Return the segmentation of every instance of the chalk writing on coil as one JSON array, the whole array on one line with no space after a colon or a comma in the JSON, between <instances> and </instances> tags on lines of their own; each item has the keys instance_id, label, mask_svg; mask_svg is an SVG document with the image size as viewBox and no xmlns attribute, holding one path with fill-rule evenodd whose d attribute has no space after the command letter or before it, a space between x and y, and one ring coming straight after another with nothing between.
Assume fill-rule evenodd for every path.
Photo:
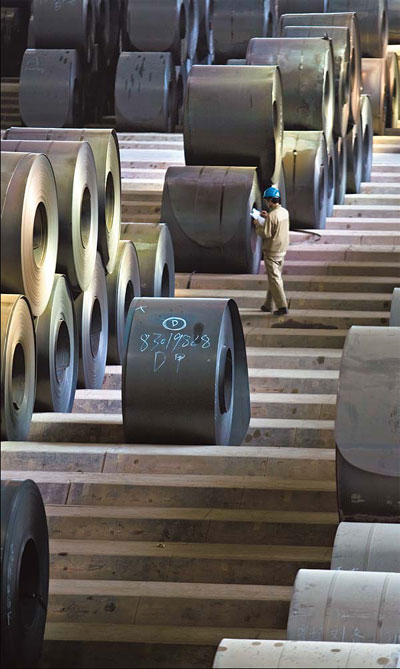
<instances>
[{"instance_id":1,"label":"chalk writing on coil","mask_svg":"<svg viewBox=\"0 0 400 669\"><path fill-rule=\"evenodd\" d=\"M154 332L152 333L142 333L140 336L140 352L144 352L150 348L151 352L162 349L166 351L170 350L174 352L181 348L195 347L199 346L203 349L208 349L211 345L211 341L209 335L191 335L179 332L177 333L170 332L169 336L161 333Z\"/></svg>"},{"instance_id":2,"label":"chalk writing on coil","mask_svg":"<svg viewBox=\"0 0 400 669\"><path fill-rule=\"evenodd\" d=\"M175 317L170 317L166 319L162 322L162 326L167 330L178 331L182 330L187 327L187 322L184 318L173 316Z\"/></svg>"}]
</instances>

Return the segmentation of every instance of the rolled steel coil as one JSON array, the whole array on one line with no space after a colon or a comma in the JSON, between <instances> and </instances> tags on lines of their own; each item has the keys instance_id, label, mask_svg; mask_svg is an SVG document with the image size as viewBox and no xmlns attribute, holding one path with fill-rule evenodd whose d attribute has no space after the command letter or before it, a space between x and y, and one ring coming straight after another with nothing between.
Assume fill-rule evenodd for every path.
<instances>
[{"instance_id":1,"label":"rolled steel coil","mask_svg":"<svg viewBox=\"0 0 400 669\"><path fill-rule=\"evenodd\" d=\"M184 142L186 165L211 165L254 166L258 168L261 186L266 186L278 179L281 160L283 125L281 76L277 67L268 67L232 66L228 67L208 66L193 66L189 77L184 108Z\"/></svg>"},{"instance_id":2,"label":"rolled steel coil","mask_svg":"<svg viewBox=\"0 0 400 669\"><path fill-rule=\"evenodd\" d=\"M137 254L133 243L127 240L119 242L116 266L114 272L106 277L108 304L108 317L109 329L107 363L113 365L122 365L125 353L125 347L124 338L127 315L133 299L141 296L139 265Z\"/></svg>"},{"instance_id":3,"label":"rolled steel coil","mask_svg":"<svg viewBox=\"0 0 400 669\"><path fill-rule=\"evenodd\" d=\"M332 136L335 107L335 92L332 45L330 39L310 38L283 38L261 39L250 39L246 58L248 65L278 65L282 78L282 89L285 130L323 130L328 142Z\"/></svg>"},{"instance_id":4,"label":"rolled steel coil","mask_svg":"<svg viewBox=\"0 0 400 669\"><path fill-rule=\"evenodd\" d=\"M50 296L56 266L59 232L56 185L52 167L46 156L28 153L20 154L2 151L1 161L1 285L4 292L26 294L34 316L40 315L45 309ZM1 149L5 148L2 141Z\"/></svg>"},{"instance_id":5,"label":"rolled steel coil","mask_svg":"<svg viewBox=\"0 0 400 669\"><path fill-rule=\"evenodd\" d=\"M49 584L49 548L48 531L45 510L41 494L36 484L30 479L22 481L3 480L1 484L1 600L1 666L12 668L29 668L36 667L41 654L46 619Z\"/></svg>"},{"instance_id":6,"label":"rolled steel coil","mask_svg":"<svg viewBox=\"0 0 400 669\"><path fill-rule=\"evenodd\" d=\"M1 436L2 440L21 441L26 439L29 431L35 398L36 380L36 351L35 336L32 313L27 300L23 295L13 295L1 294Z\"/></svg>"},{"instance_id":7,"label":"rolled steel coil","mask_svg":"<svg viewBox=\"0 0 400 669\"><path fill-rule=\"evenodd\" d=\"M79 351L78 388L96 389L101 387L104 379L108 344L108 305L105 272L99 252L97 253L93 277L88 289L75 298L75 304L78 326Z\"/></svg>"},{"instance_id":8,"label":"rolled steel coil","mask_svg":"<svg viewBox=\"0 0 400 669\"><path fill-rule=\"evenodd\" d=\"M115 85L115 112L117 129L125 131L168 132L173 132L176 124L176 87L175 70L171 54L167 53L135 53L123 52L120 56L117 67Z\"/></svg>"},{"instance_id":9,"label":"rolled steel coil","mask_svg":"<svg viewBox=\"0 0 400 669\"><path fill-rule=\"evenodd\" d=\"M214 45L213 18L214 6L214 0L199 0L199 32L197 50L197 56L200 61L210 56L210 62L207 64L213 64L215 52Z\"/></svg>"},{"instance_id":10,"label":"rolled steel coil","mask_svg":"<svg viewBox=\"0 0 400 669\"><path fill-rule=\"evenodd\" d=\"M96 14L93 0L80 0L76 2L56 2L52 0L32 0L31 10L32 34L35 47L41 49L73 49L78 51L82 59L90 63L92 59L95 39L95 24Z\"/></svg>"},{"instance_id":11,"label":"rolled steel coil","mask_svg":"<svg viewBox=\"0 0 400 669\"><path fill-rule=\"evenodd\" d=\"M395 572L400 573L400 525L385 523L354 523L341 522L338 527L335 538L330 569L376 572Z\"/></svg>"},{"instance_id":12,"label":"rolled steel coil","mask_svg":"<svg viewBox=\"0 0 400 669\"><path fill-rule=\"evenodd\" d=\"M373 126L374 134L380 135L384 134L386 118L386 61L382 58L362 58L362 79L363 93L369 96L371 102L373 117Z\"/></svg>"},{"instance_id":13,"label":"rolled steel coil","mask_svg":"<svg viewBox=\"0 0 400 669\"><path fill-rule=\"evenodd\" d=\"M203 444L240 445L247 431L250 417L249 384L243 331L237 305L233 300L147 299L140 298L132 303L127 325L128 343L122 378L122 403L126 442L172 444ZM136 391L138 378L142 380L140 393Z\"/></svg>"},{"instance_id":14,"label":"rolled steel coil","mask_svg":"<svg viewBox=\"0 0 400 669\"><path fill-rule=\"evenodd\" d=\"M325 11L324 6L324 0L307 0L306 5L304 0L271 0L271 3L274 7L274 16L276 28L276 33L278 33L279 22L282 15L291 14L302 12L306 12L308 14L317 13L321 13ZM274 36L280 36L275 34Z\"/></svg>"},{"instance_id":15,"label":"rolled steel coil","mask_svg":"<svg viewBox=\"0 0 400 669\"><path fill-rule=\"evenodd\" d=\"M214 9L213 22L215 57L217 63L225 63L229 58L245 58L249 40L254 37L271 37L274 33L274 13L269 0L214 0Z\"/></svg>"},{"instance_id":16,"label":"rolled steel coil","mask_svg":"<svg viewBox=\"0 0 400 669\"><path fill-rule=\"evenodd\" d=\"M362 172L362 149L363 137L361 117L361 112L360 114L357 123L352 126L346 136L347 175L346 188L347 193L359 193L361 188Z\"/></svg>"},{"instance_id":17,"label":"rolled steel coil","mask_svg":"<svg viewBox=\"0 0 400 669\"><path fill-rule=\"evenodd\" d=\"M389 50L386 55L386 128L395 128L399 126L400 114L400 70L399 66L400 50L399 55Z\"/></svg>"},{"instance_id":18,"label":"rolled steel coil","mask_svg":"<svg viewBox=\"0 0 400 669\"><path fill-rule=\"evenodd\" d=\"M138 224L128 223L121 226L121 238L133 241L138 257L142 297L173 297L175 290L175 273L174 250L169 230L165 224Z\"/></svg>"},{"instance_id":19,"label":"rolled steel coil","mask_svg":"<svg viewBox=\"0 0 400 669\"><path fill-rule=\"evenodd\" d=\"M324 228L326 220L328 203L328 158L325 138L322 131L285 131L283 146L283 163L286 179L286 195L287 207L290 213L290 223L292 228Z\"/></svg>"},{"instance_id":20,"label":"rolled steel coil","mask_svg":"<svg viewBox=\"0 0 400 669\"><path fill-rule=\"evenodd\" d=\"M338 137L334 141L335 163L336 168L335 175L335 204L343 204L345 199L347 179L347 144L345 138Z\"/></svg>"},{"instance_id":21,"label":"rolled steel coil","mask_svg":"<svg viewBox=\"0 0 400 669\"><path fill-rule=\"evenodd\" d=\"M66 277L58 274L54 279L52 291L47 307L41 316L36 320L37 380L35 407L36 412L45 411L68 412L72 410L77 382L79 348L77 322L72 294Z\"/></svg>"},{"instance_id":22,"label":"rolled steel coil","mask_svg":"<svg viewBox=\"0 0 400 669\"><path fill-rule=\"evenodd\" d=\"M371 174L372 166L373 140L373 121L372 108L369 96L367 95L361 95L361 107L360 111L361 115L362 141L362 182L369 182Z\"/></svg>"},{"instance_id":23,"label":"rolled steel coil","mask_svg":"<svg viewBox=\"0 0 400 669\"><path fill-rule=\"evenodd\" d=\"M77 51L73 50L49 49L27 49L24 54L21 67L19 90L19 106L22 119L25 125L30 126L58 127L73 126L79 123L81 117L82 97L82 75Z\"/></svg>"},{"instance_id":24,"label":"rolled steel coil","mask_svg":"<svg viewBox=\"0 0 400 669\"><path fill-rule=\"evenodd\" d=\"M325 12L356 12L358 19L360 29L361 45L361 57L384 58L386 51L388 40L388 11L387 0L325 0Z\"/></svg>"},{"instance_id":25,"label":"rolled steel coil","mask_svg":"<svg viewBox=\"0 0 400 669\"><path fill-rule=\"evenodd\" d=\"M394 327L400 327L400 288L395 288L393 292L391 306L390 315L389 326Z\"/></svg>"},{"instance_id":26,"label":"rolled steel coil","mask_svg":"<svg viewBox=\"0 0 400 669\"><path fill-rule=\"evenodd\" d=\"M400 44L400 8L399 0L387 0L388 22L388 40L389 44Z\"/></svg>"},{"instance_id":27,"label":"rolled steel coil","mask_svg":"<svg viewBox=\"0 0 400 669\"><path fill-rule=\"evenodd\" d=\"M286 26L283 30L282 37L295 38L312 38L328 36L332 41L334 61L335 106L333 130L336 137L342 137L346 134L349 120L350 100L350 38L349 29L345 27L329 26Z\"/></svg>"},{"instance_id":28,"label":"rolled steel coil","mask_svg":"<svg viewBox=\"0 0 400 669\"><path fill-rule=\"evenodd\" d=\"M178 272L258 273L261 260L261 239L256 233L250 214L254 206L260 210L262 202L257 180L257 174L255 168L211 167L168 167L164 184L161 215L161 220L168 225L175 251L175 264Z\"/></svg>"},{"instance_id":29,"label":"rolled steel coil","mask_svg":"<svg viewBox=\"0 0 400 669\"><path fill-rule=\"evenodd\" d=\"M213 669L253 669L278 668L297 669L304 667L311 669L318 669L322 667L331 667L347 669L374 668L379 669L383 665L388 668L397 668L400 657L400 644L360 644L336 642L266 640L254 639L223 639L218 647L213 664Z\"/></svg>"},{"instance_id":30,"label":"rolled steel coil","mask_svg":"<svg viewBox=\"0 0 400 669\"><path fill-rule=\"evenodd\" d=\"M120 235L121 207L121 176L120 159L118 139L115 130L109 129L95 129L91 128L77 129L24 128L12 127L5 131L3 139L23 140L27 139L32 140L87 142L92 149L96 170L98 199L98 249L107 272L111 273L114 269Z\"/></svg>"},{"instance_id":31,"label":"rolled steel coil","mask_svg":"<svg viewBox=\"0 0 400 669\"><path fill-rule=\"evenodd\" d=\"M335 198L336 176L337 170L335 148L333 135L330 139L326 144L327 150L327 215L329 218L332 214L334 205Z\"/></svg>"},{"instance_id":32,"label":"rolled steel coil","mask_svg":"<svg viewBox=\"0 0 400 669\"><path fill-rule=\"evenodd\" d=\"M1 140L1 151L44 153L48 158L54 171L58 200L59 228L59 244L57 260L57 273L66 274L73 290L86 290L91 282L95 263L98 234L98 194L96 168L92 150L87 142L82 142L11 140ZM52 290L53 275L47 289L49 295Z\"/></svg>"},{"instance_id":33,"label":"rolled steel coil","mask_svg":"<svg viewBox=\"0 0 400 669\"><path fill-rule=\"evenodd\" d=\"M339 514L341 520L400 522L400 461L399 456L400 428L398 419L400 388L400 327L365 327L353 326L349 331L345 343L341 365L339 380L335 434L337 453L336 468Z\"/></svg>"},{"instance_id":34,"label":"rolled steel coil","mask_svg":"<svg viewBox=\"0 0 400 669\"><path fill-rule=\"evenodd\" d=\"M287 640L322 641L339 641L357 643L397 643L400 626L400 574L381 572L342 571L311 569L302 569L297 573L290 606L287 630Z\"/></svg>"}]
</instances>

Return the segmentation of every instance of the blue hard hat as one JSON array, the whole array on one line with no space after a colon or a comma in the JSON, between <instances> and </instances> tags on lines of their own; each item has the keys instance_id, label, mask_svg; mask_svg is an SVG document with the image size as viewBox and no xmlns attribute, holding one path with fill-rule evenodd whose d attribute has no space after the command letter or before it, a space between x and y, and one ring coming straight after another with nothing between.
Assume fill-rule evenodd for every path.
<instances>
[{"instance_id":1,"label":"blue hard hat","mask_svg":"<svg viewBox=\"0 0 400 669\"><path fill-rule=\"evenodd\" d=\"M275 187L271 186L264 191L263 196L265 198L280 198L281 196L279 189L278 189Z\"/></svg>"}]
</instances>

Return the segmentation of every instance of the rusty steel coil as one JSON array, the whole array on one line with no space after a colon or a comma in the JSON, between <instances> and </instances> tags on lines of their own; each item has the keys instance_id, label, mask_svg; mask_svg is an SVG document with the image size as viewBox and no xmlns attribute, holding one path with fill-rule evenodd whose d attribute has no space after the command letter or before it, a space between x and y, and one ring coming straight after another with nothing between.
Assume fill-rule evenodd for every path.
<instances>
[{"instance_id":1,"label":"rusty steel coil","mask_svg":"<svg viewBox=\"0 0 400 669\"><path fill-rule=\"evenodd\" d=\"M34 316L38 316L44 311L50 296L56 266L59 232L56 184L52 167L46 156L5 152L2 141L1 170L1 282L2 290L9 293L21 293L27 296Z\"/></svg>"},{"instance_id":2,"label":"rusty steel coil","mask_svg":"<svg viewBox=\"0 0 400 669\"><path fill-rule=\"evenodd\" d=\"M177 104L175 69L171 53L136 53L122 52L119 58L116 72L115 89L115 107L116 125L119 130L137 132L173 132L175 128Z\"/></svg>"},{"instance_id":3,"label":"rusty steel coil","mask_svg":"<svg viewBox=\"0 0 400 669\"><path fill-rule=\"evenodd\" d=\"M125 347L124 338L126 321L130 305L133 299L141 296L141 291L139 265L137 254L133 243L127 240L119 242L116 266L112 274L106 277L108 304L108 320L109 328L107 362L111 365L122 365L125 353Z\"/></svg>"},{"instance_id":4,"label":"rusty steel coil","mask_svg":"<svg viewBox=\"0 0 400 669\"><path fill-rule=\"evenodd\" d=\"M189 77L184 108L184 142L186 165L217 165L257 167L262 188L268 186L278 178L281 161L283 123L281 78L277 67L225 66L193 66Z\"/></svg>"},{"instance_id":5,"label":"rusty steel coil","mask_svg":"<svg viewBox=\"0 0 400 669\"><path fill-rule=\"evenodd\" d=\"M249 384L243 330L237 306L233 300L219 299L139 299L132 302L127 324L128 346L122 373L122 398L123 418L126 441L135 443L240 445L246 435L250 418ZM142 379L141 391L137 392L137 379Z\"/></svg>"},{"instance_id":6,"label":"rusty steel coil","mask_svg":"<svg viewBox=\"0 0 400 669\"><path fill-rule=\"evenodd\" d=\"M290 213L290 223L292 228L325 228L328 204L328 158L325 138L322 131L285 131L283 145L283 163L286 180L286 195L287 207Z\"/></svg>"},{"instance_id":7,"label":"rusty steel coil","mask_svg":"<svg viewBox=\"0 0 400 669\"><path fill-rule=\"evenodd\" d=\"M388 40L389 44L400 44L400 5L398 0L387 0L388 22Z\"/></svg>"},{"instance_id":8,"label":"rusty steel coil","mask_svg":"<svg viewBox=\"0 0 400 669\"><path fill-rule=\"evenodd\" d=\"M369 182L372 168L373 142L373 121L372 108L369 96L367 95L361 95L361 106L360 111L361 117L362 139L362 182Z\"/></svg>"},{"instance_id":9,"label":"rusty steel coil","mask_svg":"<svg viewBox=\"0 0 400 669\"><path fill-rule=\"evenodd\" d=\"M108 345L108 303L105 273L100 254L97 253L92 280L87 290L79 294L75 299L75 304L78 326L79 354L78 381L78 388L96 389L101 387L104 379Z\"/></svg>"},{"instance_id":10,"label":"rusty steel coil","mask_svg":"<svg viewBox=\"0 0 400 669\"><path fill-rule=\"evenodd\" d=\"M54 49L27 49L24 54L21 67L19 89L19 107L22 119L25 125L29 126L60 127L76 125L80 121L82 101L82 75L77 51Z\"/></svg>"},{"instance_id":11,"label":"rusty steel coil","mask_svg":"<svg viewBox=\"0 0 400 669\"><path fill-rule=\"evenodd\" d=\"M400 389L400 327L367 327L353 326L349 331L345 343L339 377L335 434L337 453L336 468L339 514L341 520L400 522L400 460L399 456L400 428L398 418Z\"/></svg>"},{"instance_id":12,"label":"rusty steel coil","mask_svg":"<svg viewBox=\"0 0 400 669\"><path fill-rule=\"evenodd\" d=\"M335 165L336 169L335 176L335 204L343 204L345 199L347 180L347 144L345 138L338 137L334 141Z\"/></svg>"},{"instance_id":13,"label":"rusty steel coil","mask_svg":"<svg viewBox=\"0 0 400 669\"><path fill-rule=\"evenodd\" d=\"M261 239L256 233L250 214L253 208L261 209L262 202L257 180L257 174L255 168L217 167L169 167L165 178L162 203L161 220L168 225L175 251L175 264L178 272L258 273L261 260Z\"/></svg>"},{"instance_id":14,"label":"rusty steel coil","mask_svg":"<svg viewBox=\"0 0 400 669\"><path fill-rule=\"evenodd\" d=\"M214 45L213 18L214 6L214 0L199 0L199 31L197 49L197 56L200 63L204 58L209 60L208 64L213 64L215 52Z\"/></svg>"},{"instance_id":15,"label":"rusty steel coil","mask_svg":"<svg viewBox=\"0 0 400 669\"><path fill-rule=\"evenodd\" d=\"M333 51L330 39L310 38L282 38L262 39L256 38L250 40L246 58L248 65L275 65L279 67L282 79L282 90L285 130L323 130L328 142L332 136L335 107L335 90L333 64Z\"/></svg>"},{"instance_id":16,"label":"rusty steel coil","mask_svg":"<svg viewBox=\"0 0 400 669\"><path fill-rule=\"evenodd\" d=\"M399 51L399 55L392 51L387 52L385 61L386 63L386 125L387 128L395 128L399 126L400 116L400 70L399 66L400 50Z\"/></svg>"},{"instance_id":17,"label":"rusty steel coil","mask_svg":"<svg viewBox=\"0 0 400 669\"><path fill-rule=\"evenodd\" d=\"M346 135L346 148L347 164L346 187L347 193L359 193L361 188L362 172L362 160L363 138L361 116L360 112L357 123L353 125Z\"/></svg>"},{"instance_id":18,"label":"rusty steel coil","mask_svg":"<svg viewBox=\"0 0 400 669\"><path fill-rule=\"evenodd\" d=\"M349 570L375 572L395 572L400 573L400 525L385 523L353 523L341 522L338 527L334 543L331 564L331 569L338 570Z\"/></svg>"},{"instance_id":19,"label":"rusty steel coil","mask_svg":"<svg viewBox=\"0 0 400 669\"><path fill-rule=\"evenodd\" d=\"M361 57L381 58L385 57L388 40L388 15L387 0L325 0L325 12L356 12L358 19L360 31L361 45Z\"/></svg>"},{"instance_id":20,"label":"rusty steel coil","mask_svg":"<svg viewBox=\"0 0 400 669\"><path fill-rule=\"evenodd\" d=\"M357 643L385 643L396 644L400 626L400 574L381 572L342 571L313 569L302 569L297 573L290 606L287 630L287 640L322 641L339 641Z\"/></svg>"},{"instance_id":21,"label":"rusty steel coil","mask_svg":"<svg viewBox=\"0 0 400 669\"><path fill-rule=\"evenodd\" d=\"M1 666L13 669L31 668L37 666L41 655L47 610L49 583L49 541L45 509L40 490L34 482L28 479L23 481L19 480L3 480L1 484L1 636Z\"/></svg>"},{"instance_id":22,"label":"rusty steel coil","mask_svg":"<svg viewBox=\"0 0 400 669\"><path fill-rule=\"evenodd\" d=\"M225 63L229 58L245 58L249 40L254 37L271 37L274 33L274 14L270 5L270 0L214 0L214 7L213 24L215 57L217 63Z\"/></svg>"},{"instance_id":23,"label":"rusty steel coil","mask_svg":"<svg viewBox=\"0 0 400 669\"><path fill-rule=\"evenodd\" d=\"M94 0L80 0L76 2L57 2L53 0L32 0L31 11L31 30L35 48L44 49L73 49L78 51L82 59L90 63L93 57L95 34L95 22L96 16L94 4Z\"/></svg>"},{"instance_id":24,"label":"rusty steel coil","mask_svg":"<svg viewBox=\"0 0 400 669\"><path fill-rule=\"evenodd\" d=\"M79 345L78 340L77 322L72 294L70 290L67 278L57 273L54 280L51 295L45 311L35 322L37 359L37 384L34 411L39 412L47 411L66 412L71 412L77 383Z\"/></svg>"},{"instance_id":25,"label":"rusty steel coil","mask_svg":"<svg viewBox=\"0 0 400 669\"><path fill-rule=\"evenodd\" d=\"M48 158L54 171L58 200L59 230L59 244L57 260L57 273L66 274L73 290L86 290L93 276L98 235L98 194L96 168L92 150L87 142L8 140L1 140L1 150L19 152L44 153ZM53 279L47 288L50 294L53 284Z\"/></svg>"},{"instance_id":26,"label":"rusty steel coil","mask_svg":"<svg viewBox=\"0 0 400 669\"><path fill-rule=\"evenodd\" d=\"M384 134L386 118L386 61L382 58L362 58L362 79L363 93L369 96L372 108L373 120L373 128L374 134L380 135Z\"/></svg>"},{"instance_id":27,"label":"rusty steel coil","mask_svg":"<svg viewBox=\"0 0 400 669\"><path fill-rule=\"evenodd\" d=\"M390 315L389 326L394 327L400 327L400 288L394 288L392 297Z\"/></svg>"},{"instance_id":28,"label":"rusty steel coil","mask_svg":"<svg viewBox=\"0 0 400 669\"><path fill-rule=\"evenodd\" d=\"M133 242L138 256L141 288L141 294L145 297L173 297L175 290L175 271L174 250L169 229L165 224L142 224L128 223L121 226L121 237Z\"/></svg>"}]
</instances>

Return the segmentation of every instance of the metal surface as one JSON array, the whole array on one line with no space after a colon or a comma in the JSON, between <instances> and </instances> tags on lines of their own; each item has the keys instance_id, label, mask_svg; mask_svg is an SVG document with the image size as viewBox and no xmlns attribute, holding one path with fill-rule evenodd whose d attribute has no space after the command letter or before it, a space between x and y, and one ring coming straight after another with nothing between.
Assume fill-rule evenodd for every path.
<instances>
[{"instance_id":1,"label":"metal surface","mask_svg":"<svg viewBox=\"0 0 400 669\"><path fill-rule=\"evenodd\" d=\"M137 254L139 265L141 288L141 294L145 297L173 297L175 290L175 275L174 250L169 230L165 224L148 224L121 224L121 238L133 241Z\"/></svg>"},{"instance_id":2,"label":"metal surface","mask_svg":"<svg viewBox=\"0 0 400 669\"><path fill-rule=\"evenodd\" d=\"M362 172L362 161L363 137L361 115L360 113L356 124L354 124L347 134L346 137L347 176L347 184L346 189L347 193L359 193L361 188Z\"/></svg>"},{"instance_id":3,"label":"metal surface","mask_svg":"<svg viewBox=\"0 0 400 669\"><path fill-rule=\"evenodd\" d=\"M229 65L246 65L246 59L241 59L231 58L233 59L228 59L226 64Z\"/></svg>"},{"instance_id":4,"label":"metal surface","mask_svg":"<svg viewBox=\"0 0 400 669\"><path fill-rule=\"evenodd\" d=\"M287 640L324 641L339 641L357 643L384 643L395 644L399 642L400 619L400 574L381 572L335 571L314 569L301 569L298 573L295 581L289 613L287 632Z\"/></svg>"},{"instance_id":5,"label":"metal surface","mask_svg":"<svg viewBox=\"0 0 400 669\"><path fill-rule=\"evenodd\" d=\"M400 525L385 523L353 523L341 522L336 533L331 563L331 570L349 570L375 572L395 572L400 573Z\"/></svg>"},{"instance_id":6,"label":"metal surface","mask_svg":"<svg viewBox=\"0 0 400 669\"><path fill-rule=\"evenodd\" d=\"M98 194L96 169L92 150L87 142L1 140L1 150L19 152L44 153L48 158L53 168L57 190L59 221L59 244L57 260L57 273L66 274L73 290L86 290L91 282L94 268L98 235ZM53 276L47 289L50 294L53 282Z\"/></svg>"},{"instance_id":7,"label":"metal surface","mask_svg":"<svg viewBox=\"0 0 400 669\"><path fill-rule=\"evenodd\" d=\"M369 96L371 102L373 117L373 126L374 134L380 135L384 134L386 117L386 61L382 58L362 58L362 79L363 93Z\"/></svg>"},{"instance_id":8,"label":"metal surface","mask_svg":"<svg viewBox=\"0 0 400 669\"><path fill-rule=\"evenodd\" d=\"M281 160L282 138L283 127L281 78L277 67L268 67L232 66L228 67L210 66L193 66L189 77L184 109L184 142L186 165L216 165L249 166L258 168L261 187L266 187L278 178Z\"/></svg>"},{"instance_id":9,"label":"metal surface","mask_svg":"<svg viewBox=\"0 0 400 669\"><path fill-rule=\"evenodd\" d=\"M213 22L215 57L217 63L224 63L231 58L245 58L249 40L254 37L271 37L274 33L274 13L269 0L214 0L214 13Z\"/></svg>"},{"instance_id":10,"label":"metal surface","mask_svg":"<svg viewBox=\"0 0 400 669\"><path fill-rule=\"evenodd\" d=\"M34 403L36 383L36 360L35 335L32 314L27 299L21 295L11 295L1 294L1 440L26 440L29 431Z\"/></svg>"},{"instance_id":11,"label":"metal surface","mask_svg":"<svg viewBox=\"0 0 400 669\"><path fill-rule=\"evenodd\" d=\"M41 654L46 618L49 583L49 542L45 509L39 488L32 480L18 481L4 480L1 484L1 611L1 667L20 669L36 667Z\"/></svg>"},{"instance_id":12,"label":"metal surface","mask_svg":"<svg viewBox=\"0 0 400 669\"><path fill-rule=\"evenodd\" d=\"M19 154L2 152L1 159L1 286L3 292L26 294L34 316L40 315L46 307L51 291L56 265L59 234L56 185L52 168L48 159L42 155ZM4 141L0 146L4 152Z\"/></svg>"},{"instance_id":13,"label":"metal surface","mask_svg":"<svg viewBox=\"0 0 400 669\"><path fill-rule=\"evenodd\" d=\"M386 110L386 127L391 128L398 127L400 118L400 65L399 67L400 49L398 54L389 50L386 55Z\"/></svg>"},{"instance_id":14,"label":"metal surface","mask_svg":"<svg viewBox=\"0 0 400 669\"><path fill-rule=\"evenodd\" d=\"M325 12L356 12L358 19L360 29L361 45L361 57L384 58L385 56L388 39L388 13L387 0L325 0Z\"/></svg>"},{"instance_id":15,"label":"metal surface","mask_svg":"<svg viewBox=\"0 0 400 669\"><path fill-rule=\"evenodd\" d=\"M78 388L101 388L103 382L107 357L108 339L108 305L105 273L99 252L97 253L93 276L89 288L75 298L75 304L78 326L79 350Z\"/></svg>"},{"instance_id":16,"label":"metal surface","mask_svg":"<svg viewBox=\"0 0 400 669\"><path fill-rule=\"evenodd\" d=\"M335 89L333 67L333 51L331 41L318 38L285 38L259 39L250 39L246 59L248 65L275 65L279 67L282 79L282 90L285 130L323 130L328 142L332 136L335 107Z\"/></svg>"},{"instance_id":17,"label":"metal surface","mask_svg":"<svg viewBox=\"0 0 400 669\"><path fill-rule=\"evenodd\" d=\"M371 102L368 95L361 95L361 106L360 111L361 117L362 139L362 182L369 182L372 168L373 142L373 119Z\"/></svg>"},{"instance_id":18,"label":"metal surface","mask_svg":"<svg viewBox=\"0 0 400 669\"><path fill-rule=\"evenodd\" d=\"M271 3L274 7L274 16L276 28L276 34L273 36L279 36L278 29L280 19L282 15L303 12L308 14L324 12L324 0L271 0Z\"/></svg>"},{"instance_id":19,"label":"metal surface","mask_svg":"<svg viewBox=\"0 0 400 669\"><path fill-rule=\"evenodd\" d=\"M37 359L37 382L35 403L34 412L43 411L71 412L74 400L77 381L79 348L77 322L73 300L68 281L65 276L57 274L54 280L52 291L47 307L41 316L35 322Z\"/></svg>"},{"instance_id":20,"label":"metal surface","mask_svg":"<svg viewBox=\"0 0 400 669\"><path fill-rule=\"evenodd\" d=\"M168 225L175 251L175 261L177 272L258 273L261 259L261 237L257 237L250 213L255 206L259 211L262 207L261 195L258 187L256 170L252 168L210 167L171 167L167 170L164 185L161 215L161 220Z\"/></svg>"},{"instance_id":21,"label":"metal surface","mask_svg":"<svg viewBox=\"0 0 400 669\"><path fill-rule=\"evenodd\" d=\"M287 207L290 213L290 222L291 228L324 228L327 214L328 198L328 160L325 137L322 131L285 131L283 145L283 163L286 180L286 199Z\"/></svg>"},{"instance_id":22,"label":"metal surface","mask_svg":"<svg viewBox=\"0 0 400 669\"><path fill-rule=\"evenodd\" d=\"M119 365L123 363L125 352L124 336L127 317L130 305L133 299L141 296L139 265L136 250L131 241L119 241L116 266L113 273L106 277L108 304L108 322L109 326L108 343L107 363L113 365Z\"/></svg>"},{"instance_id":23,"label":"metal surface","mask_svg":"<svg viewBox=\"0 0 400 669\"><path fill-rule=\"evenodd\" d=\"M346 139L339 137L334 140L335 164L336 170L335 177L335 204L343 204L345 199L347 179L347 148Z\"/></svg>"},{"instance_id":24,"label":"metal surface","mask_svg":"<svg viewBox=\"0 0 400 669\"><path fill-rule=\"evenodd\" d=\"M214 5L214 0L199 0L199 31L197 49L197 56L200 61L210 55L210 60L209 64L213 63L215 54L214 43L213 21Z\"/></svg>"},{"instance_id":25,"label":"metal surface","mask_svg":"<svg viewBox=\"0 0 400 669\"><path fill-rule=\"evenodd\" d=\"M58 2L54 0L32 0L31 11L32 36L36 48L49 49L76 49L84 61L91 62L93 55L93 50L95 35L95 13L94 0L82 0L71 2Z\"/></svg>"},{"instance_id":26,"label":"metal surface","mask_svg":"<svg viewBox=\"0 0 400 669\"><path fill-rule=\"evenodd\" d=\"M394 288L392 298L390 315L389 326L393 327L400 327L400 288Z\"/></svg>"},{"instance_id":27,"label":"metal surface","mask_svg":"<svg viewBox=\"0 0 400 669\"><path fill-rule=\"evenodd\" d=\"M399 0L387 0L388 22L388 40L389 44L400 44L400 4Z\"/></svg>"},{"instance_id":28,"label":"metal surface","mask_svg":"<svg viewBox=\"0 0 400 669\"><path fill-rule=\"evenodd\" d=\"M378 669L384 666L389 669L397 668L400 657L400 645L388 644L359 644L335 642L264 640L258 639L223 639L218 647L213 664L214 669L260 669L284 668L289 669L319 669L323 667L327 669Z\"/></svg>"},{"instance_id":29,"label":"metal surface","mask_svg":"<svg viewBox=\"0 0 400 669\"><path fill-rule=\"evenodd\" d=\"M241 445L247 431L250 418L250 404L247 365L243 332L238 310L234 300L204 299L141 299L132 303L127 325L128 344L122 379L122 400L124 429L127 442L171 444L200 444ZM140 378L140 393L137 385Z\"/></svg>"}]
</instances>

